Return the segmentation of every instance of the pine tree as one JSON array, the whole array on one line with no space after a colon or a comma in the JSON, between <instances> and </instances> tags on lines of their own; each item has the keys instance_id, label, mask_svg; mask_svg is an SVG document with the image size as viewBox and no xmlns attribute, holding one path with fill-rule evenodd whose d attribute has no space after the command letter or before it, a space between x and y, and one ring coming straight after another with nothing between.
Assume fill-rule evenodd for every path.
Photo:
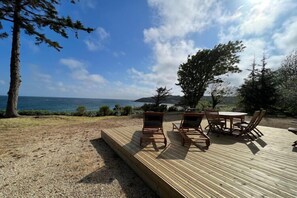
<instances>
[{"instance_id":1,"label":"pine tree","mask_svg":"<svg viewBox=\"0 0 297 198\"><path fill-rule=\"evenodd\" d=\"M24 33L34 37L37 45L45 43L59 51L62 49L59 43L48 38L43 32L44 28L53 31L63 37L68 38L67 28L75 31L75 35L77 38L77 31L80 30L90 33L94 29L86 27L79 21L73 21L69 16L65 17L60 16L56 8L60 4L60 0L1 0L0 5L0 30L3 29L2 21L10 22L12 25L12 42L10 66L10 85L8 93L8 98L5 116L8 117L17 117L18 115L17 108L19 89L21 83L20 70L20 44L21 30L24 30ZM8 32L0 32L0 38L4 38L8 36ZM75 5L75 0L69 1Z\"/></svg>"},{"instance_id":2,"label":"pine tree","mask_svg":"<svg viewBox=\"0 0 297 198\"><path fill-rule=\"evenodd\" d=\"M255 72L254 76L251 73L244 83L238 90L241 99L241 103L244 107L246 111L251 113L257 110L261 109L265 109L269 111L273 111L275 109L275 105L278 97L276 84L274 79L275 75L270 69L266 68L267 63L265 53L261 61L261 68L260 72ZM253 68L256 64L252 64Z\"/></svg>"}]
</instances>

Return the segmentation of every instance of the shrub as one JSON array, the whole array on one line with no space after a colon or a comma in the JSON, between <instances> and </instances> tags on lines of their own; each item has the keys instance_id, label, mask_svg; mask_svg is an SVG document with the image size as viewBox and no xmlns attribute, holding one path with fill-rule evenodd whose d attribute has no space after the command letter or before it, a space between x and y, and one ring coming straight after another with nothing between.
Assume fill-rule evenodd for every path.
<instances>
[{"instance_id":1,"label":"shrub","mask_svg":"<svg viewBox=\"0 0 297 198\"><path fill-rule=\"evenodd\" d=\"M112 112L109 107L110 106L101 106L99 110L99 115L104 116L110 115Z\"/></svg>"},{"instance_id":2,"label":"shrub","mask_svg":"<svg viewBox=\"0 0 297 198\"><path fill-rule=\"evenodd\" d=\"M177 107L175 106L171 106L168 108L168 112L174 112L178 111Z\"/></svg>"},{"instance_id":3,"label":"shrub","mask_svg":"<svg viewBox=\"0 0 297 198\"><path fill-rule=\"evenodd\" d=\"M118 104L117 103L113 109L113 114L119 116L121 115L122 107Z\"/></svg>"},{"instance_id":4,"label":"shrub","mask_svg":"<svg viewBox=\"0 0 297 198\"><path fill-rule=\"evenodd\" d=\"M130 115L132 112L132 107L130 106L125 106L122 111L122 114L125 115Z\"/></svg>"},{"instance_id":5,"label":"shrub","mask_svg":"<svg viewBox=\"0 0 297 198\"><path fill-rule=\"evenodd\" d=\"M199 101L197 106L196 107L196 111L200 112L203 111L204 111L211 108L212 106L211 102L206 100L203 100Z\"/></svg>"},{"instance_id":6,"label":"shrub","mask_svg":"<svg viewBox=\"0 0 297 198\"><path fill-rule=\"evenodd\" d=\"M79 106L79 108L78 106L74 115L81 116L85 115L86 113L86 107L84 106Z\"/></svg>"},{"instance_id":7,"label":"shrub","mask_svg":"<svg viewBox=\"0 0 297 198\"><path fill-rule=\"evenodd\" d=\"M163 105L157 106L154 104L144 104L141 108L142 110L146 112L147 111L163 112L167 111L167 105Z\"/></svg>"}]
</instances>

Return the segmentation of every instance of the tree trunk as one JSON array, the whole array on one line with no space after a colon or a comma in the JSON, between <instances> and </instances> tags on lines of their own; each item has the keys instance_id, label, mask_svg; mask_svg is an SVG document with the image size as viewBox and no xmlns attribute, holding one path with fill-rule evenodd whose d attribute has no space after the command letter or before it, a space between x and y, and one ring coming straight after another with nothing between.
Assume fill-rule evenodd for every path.
<instances>
[{"instance_id":1,"label":"tree trunk","mask_svg":"<svg viewBox=\"0 0 297 198\"><path fill-rule=\"evenodd\" d=\"M18 100L19 88L21 83L20 70L20 18L21 0L15 0L14 15L13 33L12 42L11 56L10 67L10 85L9 89L8 96L6 111L5 116L8 117L15 117L19 116L17 109Z\"/></svg>"}]
</instances>

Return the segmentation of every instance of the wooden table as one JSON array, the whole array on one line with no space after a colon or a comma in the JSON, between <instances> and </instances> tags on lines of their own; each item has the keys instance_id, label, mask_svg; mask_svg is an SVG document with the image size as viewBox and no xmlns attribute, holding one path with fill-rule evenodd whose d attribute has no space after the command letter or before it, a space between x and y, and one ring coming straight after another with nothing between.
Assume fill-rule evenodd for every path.
<instances>
[{"instance_id":1,"label":"wooden table","mask_svg":"<svg viewBox=\"0 0 297 198\"><path fill-rule=\"evenodd\" d=\"M236 118L241 119L241 122L244 121L245 117L247 114L248 113L240 112L225 112L221 111L220 113L219 111L219 116L222 118L230 120L230 125L229 129L231 133L233 130L233 119Z\"/></svg>"}]
</instances>

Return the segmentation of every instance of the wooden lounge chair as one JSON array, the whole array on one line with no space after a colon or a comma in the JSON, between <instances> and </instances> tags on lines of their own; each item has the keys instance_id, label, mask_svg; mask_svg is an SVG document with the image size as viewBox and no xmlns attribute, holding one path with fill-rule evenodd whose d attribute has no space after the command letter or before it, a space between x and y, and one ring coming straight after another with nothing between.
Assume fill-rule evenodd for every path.
<instances>
[{"instance_id":1,"label":"wooden lounge chair","mask_svg":"<svg viewBox=\"0 0 297 198\"><path fill-rule=\"evenodd\" d=\"M142 143L145 142L163 142L165 145L166 147L167 143L167 140L164 134L163 129L163 121L164 113L158 112L144 112L143 122L142 135L140 139L140 146L142 146Z\"/></svg>"},{"instance_id":2,"label":"wooden lounge chair","mask_svg":"<svg viewBox=\"0 0 297 198\"><path fill-rule=\"evenodd\" d=\"M257 127L266 113L266 110L261 110L254 124L255 125L253 131L258 135L256 136L260 137L264 135ZM244 122L240 122L234 123L234 126L236 126L240 128L241 127L247 127L247 125L248 125L250 121L242 121ZM256 138L257 138L254 134L252 135Z\"/></svg>"},{"instance_id":3,"label":"wooden lounge chair","mask_svg":"<svg viewBox=\"0 0 297 198\"><path fill-rule=\"evenodd\" d=\"M259 138L252 133L252 132L255 128L257 123L257 120L260 114L260 111L255 111L251 119L248 123L243 123L235 125L236 127L237 125L238 129L234 129L232 133L234 132L238 133L237 136L246 135L252 140L257 139L255 138Z\"/></svg>"},{"instance_id":4,"label":"wooden lounge chair","mask_svg":"<svg viewBox=\"0 0 297 198\"><path fill-rule=\"evenodd\" d=\"M206 110L205 113L208 123L208 135L210 132L219 133L226 133L225 128L226 123L225 119L221 119L219 115L219 112L214 110Z\"/></svg>"},{"instance_id":5,"label":"wooden lounge chair","mask_svg":"<svg viewBox=\"0 0 297 198\"><path fill-rule=\"evenodd\" d=\"M172 123L173 127L173 131L176 129L180 134L182 138L181 140L183 147L186 143L199 142L205 142L206 146L206 149L208 149L210 144L210 138L205 134L203 132L201 125L200 125L204 115L203 113L184 113L183 118L180 123Z\"/></svg>"},{"instance_id":6,"label":"wooden lounge chair","mask_svg":"<svg viewBox=\"0 0 297 198\"><path fill-rule=\"evenodd\" d=\"M289 129L288 127L288 131L295 133L297 136L297 128L290 127ZM291 145L295 147L296 145L297 147L297 141L296 141Z\"/></svg>"}]
</instances>

